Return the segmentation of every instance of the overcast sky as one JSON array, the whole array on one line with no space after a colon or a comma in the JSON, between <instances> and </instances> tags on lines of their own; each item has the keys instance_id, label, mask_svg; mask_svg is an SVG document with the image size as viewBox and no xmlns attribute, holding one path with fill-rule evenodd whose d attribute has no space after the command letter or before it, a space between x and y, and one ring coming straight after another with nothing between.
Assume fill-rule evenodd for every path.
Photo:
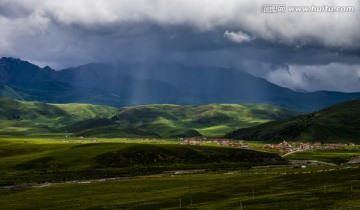
<instances>
[{"instance_id":1,"label":"overcast sky","mask_svg":"<svg viewBox=\"0 0 360 210\"><path fill-rule=\"evenodd\" d=\"M63 0L59 1L49 0L0 0L0 56L10 56L20 58L42 66L48 65L58 69L94 62L144 62L153 61L180 62L190 65L204 65L232 67L246 71L256 76L262 77L276 84L298 90L312 91L321 90L331 90L351 92L360 91L360 8L358 0L318 0L314 1L284 0L195 0ZM285 4L287 10L291 6L349 6L354 8L354 12L294 12L262 13L263 4Z\"/></svg>"}]
</instances>

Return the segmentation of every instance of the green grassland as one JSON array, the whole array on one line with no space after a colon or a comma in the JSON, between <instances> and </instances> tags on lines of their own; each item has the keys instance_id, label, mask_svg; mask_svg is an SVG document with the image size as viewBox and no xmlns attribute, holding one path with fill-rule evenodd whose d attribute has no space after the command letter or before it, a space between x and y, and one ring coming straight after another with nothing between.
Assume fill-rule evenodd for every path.
<instances>
[{"instance_id":1,"label":"green grassland","mask_svg":"<svg viewBox=\"0 0 360 210\"><path fill-rule=\"evenodd\" d=\"M172 143L168 141L156 140L160 143L154 143L154 139L144 143L140 140L126 140L126 144L123 140L112 139L108 140L94 139L87 140L81 139L58 139L54 140L48 139L15 139L8 138L0 140L0 170L1 176L0 185L42 182L50 182L80 179L87 179L109 177L119 177L158 173L169 170L182 169L194 169L203 168L213 170L228 168L247 168L254 165L283 164L287 163L286 161L275 154L233 148L215 147L197 147Z\"/></svg>"},{"instance_id":2,"label":"green grassland","mask_svg":"<svg viewBox=\"0 0 360 210\"><path fill-rule=\"evenodd\" d=\"M118 110L117 108L106 106L101 105L83 104L71 103L73 104L51 104L63 110L78 118L79 120L97 118L109 118L113 116Z\"/></svg>"},{"instance_id":3,"label":"green grassland","mask_svg":"<svg viewBox=\"0 0 360 210\"><path fill-rule=\"evenodd\" d=\"M270 122L249 128L243 128L226 135L228 138L249 140L268 141L279 142L284 140L288 141L319 142L332 142L336 143L347 142L360 143L360 120L360 100L354 100L335 105L317 112L288 119Z\"/></svg>"},{"instance_id":4,"label":"green grassland","mask_svg":"<svg viewBox=\"0 0 360 210\"><path fill-rule=\"evenodd\" d=\"M159 178L147 177L105 182L54 184L46 187L17 189L12 190L2 189L0 195L0 206L4 209L257 209L317 209L360 209L360 181L358 177L360 169L347 169L316 173L311 173L263 174L202 174L171 176Z\"/></svg>"},{"instance_id":5,"label":"green grassland","mask_svg":"<svg viewBox=\"0 0 360 210\"><path fill-rule=\"evenodd\" d=\"M282 119L297 115L297 112L271 105L251 104L243 105L221 104L214 104L198 106L162 105L148 105L118 109L111 107L86 104L50 104L39 102L28 102L11 99L0 98L0 135L15 136L40 136L58 133L69 133L69 135L91 137L109 137L113 138L120 137L161 137L165 138L182 137L203 136L219 137L226 133L236 129L260 124L273 120Z\"/></svg>"},{"instance_id":6,"label":"green grassland","mask_svg":"<svg viewBox=\"0 0 360 210\"><path fill-rule=\"evenodd\" d=\"M160 137L169 137L178 135L182 133L189 133L186 135L195 135L197 131L200 135L216 137L224 135L226 133L236 129L256 125L273 120L282 119L297 115L299 113L294 111L275 106L260 104L208 104L210 105L192 106L168 105L149 105L123 108L119 112L113 119L120 124L127 126L131 125L149 132L154 131L158 133Z\"/></svg>"},{"instance_id":7,"label":"green grassland","mask_svg":"<svg viewBox=\"0 0 360 210\"><path fill-rule=\"evenodd\" d=\"M234 148L180 145L178 140L155 139L93 138L70 138L50 137L46 138L14 137L1 137L0 142L0 209L197 209L351 209L360 209L360 182L359 178L360 170L357 166L313 166L306 169L295 168L276 154ZM286 159L310 159L328 161L338 157L345 160L359 154L357 149L349 150L333 150L306 152L301 152L290 155ZM190 170L207 169L197 174L179 175L172 171ZM124 177L116 180L102 180L113 177ZM49 185L36 185L49 181ZM253 145L261 145L261 142L254 142Z\"/></svg>"},{"instance_id":8,"label":"green grassland","mask_svg":"<svg viewBox=\"0 0 360 210\"><path fill-rule=\"evenodd\" d=\"M40 135L46 133L54 133L59 132L59 129L65 126L79 121L97 117L109 118L117 113L117 109L112 107L84 104L65 104L61 105L55 104L48 104L40 102L29 102L14 100L12 99L0 98L0 135Z\"/></svg>"},{"instance_id":9,"label":"green grassland","mask_svg":"<svg viewBox=\"0 0 360 210\"><path fill-rule=\"evenodd\" d=\"M360 150L358 149L347 149L349 150L343 149L339 149L335 150L325 150L307 151L297 152L287 156L286 158L288 159L299 160L315 160L332 163L338 164L347 163L351 158L358 157L360 156Z\"/></svg>"}]
</instances>

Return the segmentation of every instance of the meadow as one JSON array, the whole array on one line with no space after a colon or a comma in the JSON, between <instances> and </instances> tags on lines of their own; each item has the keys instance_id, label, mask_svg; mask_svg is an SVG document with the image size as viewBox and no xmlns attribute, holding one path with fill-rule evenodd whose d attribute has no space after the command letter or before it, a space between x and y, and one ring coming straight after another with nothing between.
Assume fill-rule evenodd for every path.
<instances>
[{"instance_id":1,"label":"meadow","mask_svg":"<svg viewBox=\"0 0 360 210\"><path fill-rule=\"evenodd\" d=\"M297 152L287 156L287 159L302 160L315 160L332 163L337 164L343 164L348 162L351 158L360 156L360 149L359 147L355 147L351 149L343 149L325 150L307 151Z\"/></svg>"},{"instance_id":2,"label":"meadow","mask_svg":"<svg viewBox=\"0 0 360 210\"><path fill-rule=\"evenodd\" d=\"M212 173L184 175L176 175L164 177L138 177L129 179L104 182L100 181L94 182L67 183L51 184L47 186L31 188L1 189L0 205L4 209L360 209L360 181L358 175L360 171L358 168L337 170L315 173L306 173L293 169L288 169L287 174L280 173L276 174L246 174Z\"/></svg>"},{"instance_id":3,"label":"meadow","mask_svg":"<svg viewBox=\"0 0 360 210\"><path fill-rule=\"evenodd\" d=\"M351 209L360 209L360 177L360 169L356 166L322 166L312 165L305 169L296 168L275 154L256 151L214 146L195 146L183 145L176 139L87 138L68 138L52 136L53 137L1 137L0 143L0 209ZM360 154L357 149L350 150L301 152L290 155L286 159L329 161L333 157L349 158ZM253 142L252 146L260 146L262 142Z\"/></svg>"},{"instance_id":4,"label":"meadow","mask_svg":"<svg viewBox=\"0 0 360 210\"><path fill-rule=\"evenodd\" d=\"M0 141L0 172L2 175L0 181L0 185L14 185L27 183L60 182L78 179L85 180L112 177L124 177L153 174L171 170L197 169L220 170L230 168L248 168L255 165L282 164L286 164L287 161L275 154L256 151L231 148L219 147L180 145L178 140L148 139L105 139L61 138L2 138Z\"/></svg>"}]
</instances>

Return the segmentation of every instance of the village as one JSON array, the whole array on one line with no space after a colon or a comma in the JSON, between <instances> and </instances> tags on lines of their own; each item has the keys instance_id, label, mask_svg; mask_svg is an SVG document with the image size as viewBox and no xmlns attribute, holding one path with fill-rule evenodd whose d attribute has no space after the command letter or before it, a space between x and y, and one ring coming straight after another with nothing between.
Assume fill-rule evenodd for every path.
<instances>
[{"instance_id":1,"label":"village","mask_svg":"<svg viewBox=\"0 0 360 210\"><path fill-rule=\"evenodd\" d=\"M283 142L276 144L267 144L261 145L251 146L250 142L246 144L244 140L232 140L224 138L216 138L196 137L191 138L179 139L182 141L181 144L190 145L199 145L197 146L215 144L215 145L227 147L233 147L245 149L258 149L271 150L286 153L298 151L308 151L328 149L345 149L356 145L352 143L346 144L325 143L317 142L288 142L284 140Z\"/></svg>"},{"instance_id":2,"label":"village","mask_svg":"<svg viewBox=\"0 0 360 210\"><path fill-rule=\"evenodd\" d=\"M284 140L283 142L276 144L268 144L261 146L262 149L271 150L273 150L287 153L291 152L300 151L307 151L320 150L329 149L333 150L338 149L345 149L349 147L355 146L356 145L352 143L346 144L337 144L333 143L327 144L329 143L313 142L288 142Z\"/></svg>"},{"instance_id":3,"label":"village","mask_svg":"<svg viewBox=\"0 0 360 210\"><path fill-rule=\"evenodd\" d=\"M181 138L180 140L182 141L181 144L190 145L198 145L198 146L215 144L216 145L228 147L234 147L246 149L250 149L249 145L244 143L244 141L237 141L224 138L216 138L198 137L193 137L191 138Z\"/></svg>"}]
</instances>

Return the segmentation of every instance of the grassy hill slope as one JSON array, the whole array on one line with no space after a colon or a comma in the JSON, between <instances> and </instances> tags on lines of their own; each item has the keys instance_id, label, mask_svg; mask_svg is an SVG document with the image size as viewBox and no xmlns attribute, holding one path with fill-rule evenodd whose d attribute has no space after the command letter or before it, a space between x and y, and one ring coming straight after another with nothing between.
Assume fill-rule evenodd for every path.
<instances>
[{"instance_id":1,"label":"grassy hill slope","mask_svg":"<svg viewBox=\"0 0 360 210\"><path fill-rule=\"evenodd\" d=\"M12 99L0 98L0 135L35 135L47 133L72 133L76 136L95 137L159 137L170 138L175 137L208 136L217 137L239 128L253 126L273 120L288 118L298 114L297 112L271 105L251 104L242 105L228 104L214 104L198 106L162 105L148 105L118 109L111 107L86 104L50 104L39 102L26 102Z\"/></svg>"},{"instance_id":2,"label":"grassy hill slope","mask_svg":"<svg viewBox=\"0 0 360 210\"><path fill-rule=\"evenodd\" d=\"M275 121L249 128L240 129L225 136L236 139L272 141L276 142L285 140L292 141L310 141L333 142L353 142L360 143L360 100L354 100L335 105L317 112L292 118L287 120Z\"/></svg>"},{"instance_id":3,"label":"grassy hill slope","mask_svg":"<svg viewBox=\"0 0 360 210\"><path fill-rule=\"evenodd\" d=\"M287 109L271 105L255 104L246 104L242 105L238 104L208 104L210 105L192 106L168 105L149 105L123 108L113 119L120 124L125 125L132 125L147 131L151 131L158 130L165 134L170 128L187 129L192 129L205 136L221 136L228 132L236 129L261 124L273 120L282 119L294 116L299 113Z\"/></svg>"},{"instance_id":4,"label":"grassy hill slope","mask_svg":"<svg viewBox=\"0 0 360 210\"><path fill-rule=\"evenodd\" d=\"M11 135L24 135L28 134L52 132L64 126L69 125L78 121L84 120L96 117L100 117L109 118L117 112L117 109L112 107L84 104L66 104L62 105L52 104L48 104L40 102L27 102L4 98L0 98L0 134Z\"/></svg>"},{"instance_id":5,"label":"grassy hill slope","mask_svg":"<svg viewBox=\"0 0 360 210\"><path fill-rule=\"evenodd\" d=\"M74 103L76 104L50 104L52 105L62 109L63 110L67 112L81 120L83 119L100 118L110 118L115 114L113 113L117 113L118 109L113 107L99 105L85 104L78 104Z\"/></svg>"}]
</instances>

